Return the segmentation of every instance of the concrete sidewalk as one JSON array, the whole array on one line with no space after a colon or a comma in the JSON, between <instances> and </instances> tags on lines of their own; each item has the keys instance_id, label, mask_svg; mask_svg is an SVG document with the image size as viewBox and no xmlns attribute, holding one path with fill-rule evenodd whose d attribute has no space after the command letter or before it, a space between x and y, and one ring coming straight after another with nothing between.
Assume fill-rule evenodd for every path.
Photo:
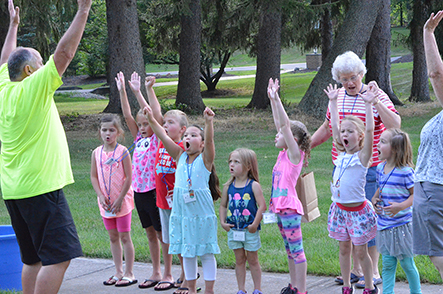
<instances>
[{"instance_id":1,"label":"concrete sidewalk","mask_svg":"<svg viewBox=\"0 0 443 294\"><path fill-rule=\"evenodd\" d=\"M135 263L134 270L135 275L138 280L137 284L131 286L125 287L104 286L102 282L114 273L114 266L112 260L98 259L79 258L72 261L70 266L65 274L65 278L59 293L63 294L82 293L164 293L169 294L173 293L175 289L171 289L166 291L156 291L152 288L146 289L139 289L137 285L150 275L152 270L152 265L148 263ZM337 294L341 293L341 287L334 282L332 277L316 276L309 275L307 279L307 288L310 294ZM231 269L217 269L217 280L215 284L215 294L233 294L237 293L237 284L235 276L235 271ZM265 294L279 294L282 288L288 285L289 279L289 274L271 273L263 272L262 279L262 292ZM443 285L422 284L422 294L434 294L443 293ZM403 282L397 282L395 288L397 294L409 293L409 288L407 283ZM249 294L254 290L249 271L247 277L247 290ZM176 279L180 273L180 266L173 266L173 274ZM202 287L203 289L200 293L204 293L204 280L202 276L197 282L198 287ZM358 289L353 294L361 294L363 290ZM202 273L201 268L198 272Z\"/></svg>"}]
</instances>

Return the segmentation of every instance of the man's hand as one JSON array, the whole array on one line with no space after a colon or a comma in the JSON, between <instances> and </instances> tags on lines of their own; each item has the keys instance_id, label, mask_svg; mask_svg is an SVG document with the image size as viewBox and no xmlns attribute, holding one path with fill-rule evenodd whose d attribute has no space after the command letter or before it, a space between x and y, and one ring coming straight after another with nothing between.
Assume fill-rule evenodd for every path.
<instances>
[{"instance_id":1,"label":"man's hand","mask_svg":"<svg viewBox=\"0 0 443 294\"><path fill-rule=\"evenodd\" d=\"M8 3L8 7L10 19L10 24L13 24L18 25L20 22L19 12L19 8L18 6L14 7L13 0L9 0Z\"/></svg>"}]
</instances>

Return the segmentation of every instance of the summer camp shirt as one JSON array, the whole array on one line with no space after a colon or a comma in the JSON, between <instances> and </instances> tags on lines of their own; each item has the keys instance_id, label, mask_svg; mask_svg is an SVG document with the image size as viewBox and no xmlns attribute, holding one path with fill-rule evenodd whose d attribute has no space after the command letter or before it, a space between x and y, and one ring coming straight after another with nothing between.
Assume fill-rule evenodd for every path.
<instances>
[{"instance_id":1,"label":"summer camp shirt","mask_svg":"<svg viewBox=\"0 0 443 294\"><path fill-rule=\"evenodd\" d=\"M169 206L166 197L168 191L173 191L175 182L176 162L169 154L161 141L160 142L158 150L156 154L155 163L155 172L156 194L156 203L159 208L169 210L173 208ZM181 140L178 144L184 151L183 143Z\"/></svg>"},{"instance_id":2,"label":"summer camp shirt","mask_svg":"<svg viewBox=\"0 0 443 294\"><path fill-rule=\"evenodd\" d=\"M365 123L366 116L365 103L360 94L353 96L345 95L345 90L342 86L339 90L337 102L339 115L339 124L346 115L353 115L361 119ZM373 106L374 124L374 134L372 158L373 161L372 166L377 166L381 162L378 157L377 144L379 143L381 134L386 129L377 110ZM386 93L379 89L379 95L380 103L384 104L388 109L397 114L398 113L393 104ZM334 142L331 151L333 161L337 160L338 154ZM330 119L330 111L328 106L326 118L329 122L329 129L332 137L332 129Z\"/></svg>"},{"instance_id":3,"label":"summer camp shirt","mask_svg":"<svg viewBox=\"0 0 443 294\"><path fill-rule=\"evenodd\" d=\"M419 145L415 174L415 182L422 182L427 181L436 184L443 185L443 144L442 146L443 138L443 110L427 122L423 128L420 135L420 147Z\"/></svg>"},{"instance_id":4,"label":"summer camp shirt","mask_svg":"<svg viewBox=\"0 0 443 294\"><path fill-rule=\"evenodd\" d=\"M410 197L410 193L408 189L412 188L414 185L414 170L408 166L393 169L392 171L386 174L384 173L385 161L377 166L377 180L381 194L381 199L383 202L384 207L390 206L389 202L394 203L392 202L400 203L405 201ZM391 217L386 214L378 215L378 230L383 230L403 225L412 221L412 206L397 213L395 216Z\"/></svg>"},{"instance_id":5,"label":"summer camp shirt","mask_svg":"<svg viewBox=\"0 0 443 294\"><path fill-rule=\"evenodd\" d=\"M94 150L98 177L100 189L105 198L110 197L110 202L113 203L117 199L121 192L126 178L124 168L122 162L123 158L129 154L127 148L120 144L116 146L115 152L111 151L105 152L103 149L103 145L98 147ZM123 200L120 212L114 217L105 216L105 211L100 203L99 198L97 197L101 217L112 218L124 216L131 212L134 208L133 191L130 186ZM119 160L111 164L105 164L106 161L111 158Z\"/></svg>"},{"instance_id":6,"label":"summer camp shirt","mask_svg":"<svg viewBox=\"0 0 443 294\"><path fill-rule=\"evenodd\" d=\"M133 155L132 166L132 187L134 192L141 193L147 192L152 190L156 188L155 183L155 156L159 145L159 141L156 135L154 134L150 137L146 137L144 138L138 133L134 142L135 146Z\"/></svg>"},{"instance_id":7,"label":"summer camp shirt","mask_svg":"<svg viewBox=\"0 0 443 294\"><path fill-rule=\"evenodd\" d=\"M71 168L69 151L65 133L53 97L55 90L63 83L58 73L52 55L46 64L30 76L19 82L10 82L7 64L3 64L0 68L0 130L1 152L1 183L2 195L5 200L14 199L23 199L39 195L60 189L66 185L74 182Z\"/></svg>"},{"instance_id":8,"label":"summer camp shirt","mask_svg":"<svg viewBox=\"0 0 443 294\"><path fill-rule=\"evenodd\" d=\"M304 214L302 205L297 195L295 187L303 165L304 152L300 150L300 156L301 154L300 162L296 165L292 163L288 157L287 151L285 150L279 152L276 164L273 169L272 191L269 210L278 214L283 209L294 209L298 214L302 215Z\"/></svg>"}]
</instances>

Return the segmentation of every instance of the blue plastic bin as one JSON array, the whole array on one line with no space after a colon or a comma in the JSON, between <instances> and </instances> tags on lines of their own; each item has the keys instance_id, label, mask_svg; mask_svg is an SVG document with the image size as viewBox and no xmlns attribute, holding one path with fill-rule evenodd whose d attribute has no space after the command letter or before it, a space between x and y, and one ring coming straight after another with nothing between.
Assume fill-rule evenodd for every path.
<instances>
[{"instance_id":1,"label":"blue plastic bin","mask_svg":"<svg viewBox=\"0 0 443 294\"><path fill-rule=\"evenodd\" d=\"M1 225L0 228L0 290L11 290L22 291L21 275L23 264L21 261L19 247L17 241L16 236L13 229L11 225Z\"/></svg>"}]
</instances>

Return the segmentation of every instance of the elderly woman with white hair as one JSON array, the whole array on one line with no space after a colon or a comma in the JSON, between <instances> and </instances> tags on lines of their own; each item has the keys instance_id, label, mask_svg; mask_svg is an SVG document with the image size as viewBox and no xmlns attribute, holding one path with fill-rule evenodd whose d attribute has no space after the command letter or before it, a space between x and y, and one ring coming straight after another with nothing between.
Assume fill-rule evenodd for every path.
<instances>
[{"instance_id":1,"label":"elderly woman with white hair","mask_svg":"<svg viewBox=\"0 0 443 294\"><path fill-rule=\"evenodd\" d=\"M387 94L380 89L375 81L371 81L368 85L364 84L362 80L366 72L366 67L358 56L353 51L348 51L343 54L338 56L333 64L332 71L333 78L336 82L341 83L343 87L339 88L337 101L338 103L340 123L343 118L348 115L353 115L365 122L365 102L362 97L370 86L377 88L377 94L372 101L375 128L374 132L372 164L367 173L365 191L367 199L371 200L377 188L376 177L376 167L380 162L378 156L377 145L383 132L387 128L400 128L401 122L401 118ZM311 149L327 141L332 135L332 130L330 122L330 112L328 108L326 115L326 119L313 135L311 139ZM360 288L364 288L365 284L361 267L354 255L354 265L350 277L337 277L335 281L340 284L353 282L357 282L356 286ZM378 264L379 254L376 248L374 239L368 243L368 247L369 254L373 262L373 280L374 284L382 283L378 269ZM332 157L333 161L337 158L338 152L333 142L332 151Z\"/></svg>"}]
</instances>

